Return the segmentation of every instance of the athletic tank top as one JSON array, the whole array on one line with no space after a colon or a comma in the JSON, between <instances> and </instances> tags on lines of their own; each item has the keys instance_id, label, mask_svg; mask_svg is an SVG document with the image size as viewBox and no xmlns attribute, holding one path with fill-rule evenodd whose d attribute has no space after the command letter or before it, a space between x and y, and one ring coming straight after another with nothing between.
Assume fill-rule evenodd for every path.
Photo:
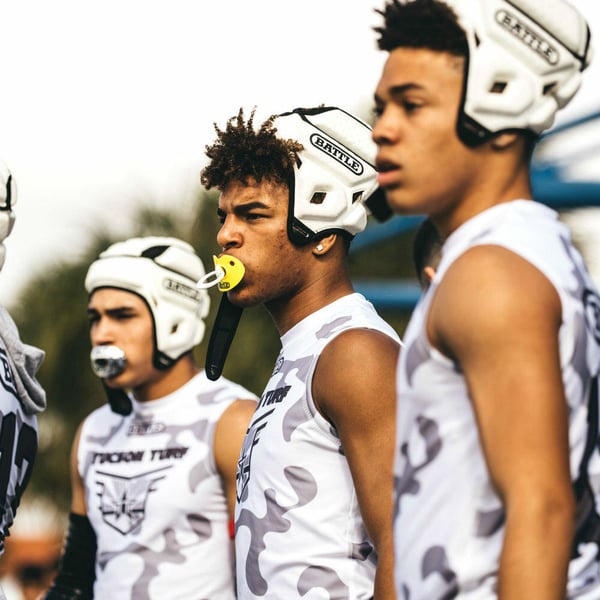
<instances>
[{"instance_id":1,"label":"athletic tank top","mask_svg":"<svg viewBox=\"0 0 600 600\"><path fill-rule=\"evenodd\" d=\"M528 261L546 276L558 292L562 306L562 323L559 334L561 368L569 414L570 464L578 504L577 533L569 574L568 598L600 599L599 553L600 545L600 520L597 507L600 503L600 458L598 454L598 376L600 361L600 299L579 254L573 246L568 228L560 222L556 212L534 201L519 200L494 206L465 223L448 238L443 248L443 256L433 283L416 308L407 329L398 369L397 442L395 473L395 506L394 527L396 584L399 600L434 600L453 598L480 600L496 598L498 564L504 536L504 509L491 483L479 441L478 430L467 388L459 366L431 347L425 334L425 324L432 299L448 268L461 254L474 245L489 244L503 246Z\"/></svg>"},{"instance_id":2,"label":"athletic tank top","mask_svg":"<svg viewBox=\"0 0 600 600\"><path fill-rule=\"evenodd\" d=\"M19 399L12 370L7 357L7 351L4 344L0 339L0 478L0 500L1 504L0 523L0 554L4 553L4 539L9 533L9 529L13 523L22 494L30 478L37 451L38 438L37 433L37 417L33 414L26 414Z\"/></svg>"},{"instance_id":3,"label":"athletic tank top","mask_svg":"<svg viewBox=\"0 0 600 600\"><path fill-rule=\"evenodd\" d=\"M354 328L378 329L398 341L395 331L378 316L371 304L356 292L341 298L305 318L281 337L282 347L272 375L260 400L244 442L237 475L236 538L238 599L289 600L326 597L331 600L372 598L376 558L362 521L348 465L336 431L315 408L311 393L313 374L320 354L325 346L341 332Z\"/></svg>"},{"instance_id":4,"label":"athletic tank top","mask_svg":"<svg viewBox=\"0 0 600 600\"><path fill-rule=\"evenodd\" d=\"M153 599L186 600L233 600L235 596L233 580L233 548L229 536L226 498L213 456L213 441L216 424L223 413L235 399L256 397L245 389L223 378L210 382L202 371L175 392L161 399L141 403L133 400L133 412L125 417L115 414L107 404L94 411L84 420L78 451L78 469L84 483L88 516L97 538L96 577L93 596L97 600Z\"/></svg>"}]
</instances>

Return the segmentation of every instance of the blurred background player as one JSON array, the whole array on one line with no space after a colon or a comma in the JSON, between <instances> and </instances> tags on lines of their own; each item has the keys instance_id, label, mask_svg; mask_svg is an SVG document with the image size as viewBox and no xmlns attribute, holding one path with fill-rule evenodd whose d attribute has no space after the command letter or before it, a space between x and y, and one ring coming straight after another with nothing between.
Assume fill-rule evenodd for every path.
<instances>
[{"instance_id":1,"label":"blurred background player","mask_svg":"<svg viewBox=\"0 0 600 600\"><path fill-rule=\"evenodd\" d=\"M270 118L255 129L252 116L246 121L242 111L230 120L207 151L209 162L202 174L203 185L220 190L218 214L222 224L216 240L225 254L241 261L246 268L242 282L226 294L229 301L240 308L263 304L273 318L282 341L281 351L245 438L238 471L236 521L236 557L238 599L271 598L299 599L322 587L330 598L394 599L392 575L391 505L395 399L394 373L399 346L398 334L376 314L372 305L353 289L346 265L351 238L366 227L368 213L364 203L378 190L374 165L375 148L368 125L334 106L298 110Z\"/></svg>"},{"instance_id":2,"label":"blurred background player","mask_svg":"<svg viewBox=\"0 0 600 600\"><path fill-rule=\"evenodd\" d=\"M438 265L441 258L442 241L437 230L430 219L426 218L421 222L417 228L413 242L413 262L417 278L422 289L426 290L433 279Z\"/></svg>"},{"instance_id":3,"label":"blurred background player","mask_svg":"<svg viewBox=\"0 0 600 600\"><path fill-rule=\"evenodd\" d=\"M131 239L109 246L89 268L84 285L89 294L88 312L94 372L104 380L110 401L87 417L79 429L72 449L72 512L59 573L45 598L108 598L112 600L152 598L204 598L229 600L235 598L231 521L235 502L235 475L241 442L257 399L248 390L223 378L211 382L193 361L192 350L202 339L210 301L206 291L196 289L196 282L205 274L202 263L189 244L174 238L148 237Z\"/></svg>"},{"instance_id":4,"label":"blurred background player","mask_svg":"<svg viewBox=\"0 0 600 600\"><path fill-rule=\"evenodd\" d=\"M552 209L531 200L530 156L538 135L552 125L557 110L566 105L576 92L591 55L589 28L580 14L564 0L550 0L542 4L528 0L418 0L403 2L392 0L383 8L384 25L378 29L380 49L389 52L375 94L378 119L374 127L379 181L393 210L401 214L428 214L445 244L433 282L412 315L399 365L394 537L397 591L400 599L475 598L529 599L600 598L600 551L598 424L598 376L600 361L600 299L567 229Z\"/></svg>"},{"instance_id":5,"label":"blurred background player","mask_svg":"<svg viewBox=\"0 0 600 600\"><path fill-rule=\"evenodd\" d=\"M0 306L0 408L0 500L2 508L0 515L0 555L4 550L4 539L8 536L22 495L31 476L38 445L38 434L37 415L46 408L46 395L35 376L45 356L40 349L21 343L16 325L6 310ZM0 161L0 270L4 264L6 251L3 241L11 234L15 219L13 208L16 201L16 186L9 168ZM5 597L0 587L0 599Z\"/></svg>"}]
</instances>

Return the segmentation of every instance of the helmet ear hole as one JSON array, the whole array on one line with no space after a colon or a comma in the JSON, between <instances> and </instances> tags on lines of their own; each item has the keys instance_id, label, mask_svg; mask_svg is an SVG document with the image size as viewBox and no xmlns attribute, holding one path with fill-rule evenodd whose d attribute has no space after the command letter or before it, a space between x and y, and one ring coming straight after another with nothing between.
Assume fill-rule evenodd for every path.
<instances>
[{"instance_id":1,"label":"helmet ear hole","mask_svg":"<svg viewBox=\"0 0 600 600\"><path fill-rule=\"evenodd\" d=\"M309 203L319 205L323 203L326 197L326 192L314 192Z\"/></svg>"},{"instance_id":2,"label":"helmet ear hole","mask_svg":"<svg viewBox=\"0 0 600 600\"><path fill-rule=\"evenodd\" d=\"M363 191L357 191L356 193L355 191L352 197L352 204L356 203L356 202L361 200L363 196Z\"/></svg>"},{"instance_id":3,"label":"helmet ear hole","mask_svg":"<svg viewBox=\"0 0 600 600\"><path fill-rule=\"evenodd\" d=\"M557 82L552 82L547 84L546 84L543 89L543 95L548 95L552 93L555 89L557 86Z\"/></svg>"},{"instance_id":4,"label":"helmet ear hole","mask_svg":"<svg viewBox=\"0 0 600 600\"><path fill-rule=\"evenodd\" d=\"M490 89L490 93L498 94L502 94L506 88L508 84L507 82L501 81L495 81L491 87Z\"/></svg>"},{"instance_id":5,"label":"helmet ear hole","mask_svg":"<svg viewBox=\"0 0 600 600\"><path fill-rule=\"evenodd\" d=\"M167 250L169 246L165 245L157 245L149 248L143 251L140 255L142 257L153 259L161 255Z\"/></svg>"}]
</instances>

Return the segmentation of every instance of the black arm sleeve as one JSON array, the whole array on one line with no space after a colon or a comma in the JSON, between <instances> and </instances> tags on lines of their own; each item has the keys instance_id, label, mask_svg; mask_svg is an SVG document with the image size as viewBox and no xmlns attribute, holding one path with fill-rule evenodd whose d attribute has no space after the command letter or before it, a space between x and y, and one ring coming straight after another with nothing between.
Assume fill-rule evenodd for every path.
<instances>
[{"instance_id":1,"label":"black arm sleeve","mask_svg":"<svg viewBox=\"0 0 600 600\"><path fill-rule=\"evenodd\" d=\"M66 535L64 547L57 574L52 585L44 596L44 600L93 600L93 585L95 578L96 547L96 536L87 516L70 513L68 530Z\"/></svg>"}]
</instances>

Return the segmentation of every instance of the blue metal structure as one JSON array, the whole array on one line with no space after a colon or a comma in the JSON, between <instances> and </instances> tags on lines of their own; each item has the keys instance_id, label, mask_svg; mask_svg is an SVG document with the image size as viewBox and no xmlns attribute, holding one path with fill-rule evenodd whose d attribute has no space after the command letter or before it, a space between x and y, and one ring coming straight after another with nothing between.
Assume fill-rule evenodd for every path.
<instances>
[{"instance_id":1,"label":"blue metal structure","mask_svg":"<svg viewBox=\"0 0 600 600\"><path fill-rule=\"evenodd\" d=\"M556 210L569 210L586 207L600 207L600 166L597 180L584 181L570 180L565 177L566 168L576 161L589 158L590 154L600 150L600 138L592 140L592 147L574 146L565 147L559 159L538 159L534 153L531 170L531 180L534 198ZM354 279L355 290L365 295L378 309L384 309L410 312L418 300L421 292L417 280L384 280ZM351 252L356 253L367 247L374 245L390 237L402 234L415 228L423 218L418 216L397 216L382 224L370 222L366 230L353 240ZM585 128L594 122L600 123L600 110L555 128L543 136L538 143L538 149L548 142L554 142L563 134L569 134L580 128Z\"/></svg>"}]
</instances>

